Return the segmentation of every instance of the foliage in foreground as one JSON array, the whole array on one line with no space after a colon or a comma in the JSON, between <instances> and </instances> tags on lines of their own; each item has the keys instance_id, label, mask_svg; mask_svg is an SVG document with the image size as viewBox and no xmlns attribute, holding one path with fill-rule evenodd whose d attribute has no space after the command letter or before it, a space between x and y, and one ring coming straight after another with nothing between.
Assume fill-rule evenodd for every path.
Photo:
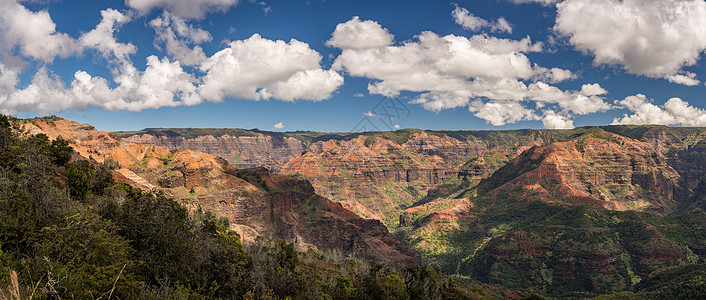
<instances>
[{"instance_id":1,"label":"foliage in foreground","mask_svg":"<svg viewBox=\"0 0 706 300\"><path fill-rule=\"evenodd\" d=\"M281 241L274 242L262 239L243 247L237 234L229 229L228 221L203 212L191 215L178 203L162 195L153 195L113 182L109 166L87 161L71 161L72 151L67 142L60 139L51 142L45 135L21 138L13 131L6 117L0 115L0 299L34 298L39 299L219 299L464 299L484 297L482 290L468 291L452 280L440 276L432 269L417 267L394 269L381 265L346 258L330 251L297 252L292 244Z\"/></svg>"}]
</instances>

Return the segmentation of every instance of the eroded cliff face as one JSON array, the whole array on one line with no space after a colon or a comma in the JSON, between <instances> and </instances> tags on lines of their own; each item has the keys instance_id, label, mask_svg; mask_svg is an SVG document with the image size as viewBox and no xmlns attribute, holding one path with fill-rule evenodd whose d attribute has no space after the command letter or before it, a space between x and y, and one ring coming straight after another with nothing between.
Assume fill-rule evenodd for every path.
<instances>
[{"instance_id":1,"label":"eroded cliff face","mask_svg":"<svg viewBox=\"0 0 706 300\"><path fill-rule=\"evenodd\" d=\"M348 256L399 265L421 264L420 255L394 238L380 222L361 218L336 203L316 194L314 189L307 181L283 175L274 175L265 169L237 169L220 157L192 150L172 151L153 145L139 145L121 140L108 133L95 130L92 126L65 120L58 120L51 123L41 122L22 124L22 130L28 134L43 133L54 139L60 136L69 141L82 158L102 163L112 159L120 165L113 172L115 179L150 192L164 192L191 210L202 209L209 210L219 217L224 216L230 220L232 228L240 233L244 240L252 240L257 236L294 241L300 250L305 250L309 247L335 249Z\"/></svg>"},{"instance_id":2,"label":"eroded cliff face","mask_svg":"<svg viewBox=\"0 0 706 300\"><path fill-rule=\"evenodd\" d=\"M266 135L248 136L236 136L224 135L216 137L208 135L189 139L179 136L156 136L148 134L128 136L124 140L131 143L145 145L155 145L170 150L183 151L187 149L222 157L236 167L243 168L263 166L274 172L279 171L280 167L289 161L303 154L306 146L300 141L291 137L277 138Z\"/></svg>"},{"instance_id":3,"label":"eroded cliff face","mask_svg":"<svg viewBox=\"0 0 706 300\"><path fill-rule=\"evenodd\" d=\"M503 163L531 146L543 143L543 139L534 131L499 134L493 132L474 135L461 132L436 133L417 130L401 131L391 135L355 134L306 135L295 138L296 134L280 134L276 137L239 130L239 134L257 134L257 136L239 136L223 135L219 137L204 135L186 139L178 134L182 133L193 136L207 129L196 129L191 132L187 129L165 130L156 135L144 134L128 136L127 141L145 145L152 144L178 150L188 149L201 151L227 158L235 166L263 166L278 173L291 175L307 179L312 183L317 193L343 205L363 218L379 220L391 228L397 227L401 210L424 198L430 189L443 182L460 176L476 181L486 177ZM459 168L474 158L479 158L475 171ZM485 156L491 161L484 162L481 155L493 153Z\"/></svg>"},{"instance_id":4,"label":"eroded cliff face","mask_svg":"<svg viewBox=\"0 0 706 300\"><path fill-rule=\"evenodd\" d=\"M362 135L347 141L332 140L314 143L309 146L305 154L288 162L281 169L282 173L302 176L310 180L318 193L341 204L362 217L382 220L390 229L398 226L400 212L425 196L428 190L450 178L457 177L461 171L459 167L467 160L488 151L491 146L487 142L477 139L468 139L463 141L447 136L439 136L422 131L411 135L406 142L399 144L393 140L380 137L370 137ZM514 148L517 143L512 144L508 143L508 148ZM527 140L520 143L534 143Z\"/></svg>"},{"instance_id":5,"label":"eroded cliff face","mask_svg":"<svg viewBox=\"0 0 706 300\"><path fill-rule=\"evenodd\" d=\"M521 289L532 286L544 288L546 293L578 291L596 293L627 290L657 270L702 261L706 256L702 227L706 222L703 188L706 164L703 129L684 129L676 133L663 127L607 128L616 131L634 130L631 137L596 128L556 134L568 136L557 141L531 147L514 157L488 151L466 163L457 177L433 188L424 200L403 211L400 218L408 243L423 254L430 264L440 266L443 271L468 275L485 282ZM488 162L499 161L507 159L498 169L488 172Z\"/></svg>"},{"instance_id":6,"label":"eroded cliff face","mask_svg":"<svg viewBox=\"0 0 706 300\"><path fill-rule=\"evenodd\" d=\"M551 202L570 204L586 204L614 210L647 210L667 214L675 212L677 202L685 201L686 196L680 184L680 174L668 164L666 156L662 153L653 149L649 143L637 141L609 133L604 133L601 138L590 137L573 141L553 143L546 146L538 146L526 151L478 185L477 194L498 193L504 190L520 188L536 193L535 197Z\"/></svg>"},{"instance_id":7,"label":"eroded cliff face","mask_svg":"<svg viewBox=\"0 0 706 300\"><path fill-rule=\"evenodd\" d=\"M311 181L317 192L353 211L361 217L379 220L394 229L400 220L399 214L414 203L421 204L453 194L447 191L457 184L469 190L484 180L474 191L464 193L464 197L487 193L504 185L502 189L525 188L529 194L539 195L549 202L590 204L609 209L624 210L628 209L647 210L668 214L697 202L706 202L706 168L702 162L706 159L706 134L694 128L693 133L678 135L664 127L609 127L600 128L575 131L585 137L565 137L572 132L533 132L517 133L507 136L484 133L471 134L459 132L437 133L418 131L403 140L362 134L304 143L286 134L276 138L266 135L233 137L226 135L220 137L202 136L187 140L182 137L131 136L128 140L146 144L166 145L176 149L191 148L232 157L230 163L239 162L244 166L263 165L284 174L300 176ZM490 177L499 168L501 173ZM531 148L530 152L517 156ZM506 167L500 168L514 158Z\"/></svg>"},{"instance_id":8,"label":"eroded cliff face","mask_svg":"<svg viewBox=\"0 0 706 300\"><path fill-rule=\"evenodd\" d=\"M664 215L674 214L681 211L692 202L697 195L706 171L706 161L702 159L701 144L703 139L695 136L690 145L663 128L653 128L646 131L639 140L597 129L562 142L554 142L541 145L518 147L515 152L492 149L465 163L457 177L431 190L426 198L417 204L446 209L449 205L440 205L454 199L465 199L484 196L494 198L512 196L527 200L538 200L559 205L590 205L601 209L649 211ZM421 209L412 207L400 217L408 222L426 215L439 213L438 209Z\"/></svg>"},{"instance_id":9,"label":"eroded cliff face","mask_svg":"<svg viewBox=\"0 0 706 300\"><path fill-rule=\"evenodd\" d=\"M425 156L407 150L402 146L390 140L379 138L369 139L364 136L360 136L352 140L318 142L311 145L306 154L290 161L282 167L282 173L302 176L310 180L318 193L342 204L347 208L366 218L376 219L390 224L402 208L411 204L431 187L447 178L453 171L439 156Z\"/></svg>"}]
</instances>

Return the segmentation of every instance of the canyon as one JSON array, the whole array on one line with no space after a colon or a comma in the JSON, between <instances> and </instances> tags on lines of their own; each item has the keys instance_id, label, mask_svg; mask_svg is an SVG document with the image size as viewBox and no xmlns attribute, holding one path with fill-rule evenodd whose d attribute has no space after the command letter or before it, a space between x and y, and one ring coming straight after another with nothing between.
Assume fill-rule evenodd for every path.
<instances>
[{"instance_id":1,"label":"canyon","mask_svg":"<svg viewBox=\"0 0 706 300\"><path fill-rule=\"evenodd\" d=\"M264 166L278 174L308 180L316 193L338 203L361 218L380 221L398 238L423 255L424 261L445 273L518 290L561 296L583 291L594 295L632 289L659 270L703 262L706 257L704 200L706 193L706 131L702 128L673 128L661 126L603 126L578 128L571 130L461 131L428 131L408 129L399 131L331 134L306 132L278 133L248 131L251 140L270 141L256 146L224 133L219 136L196 136L186 129L186 136L164 135L169 129L116 134L130 141L147 145L154 143L174 149L192 144L193 150L210 151L221 143L231 143L223 155L240 158L246 164L268 161ZM282 148L255 156L250 155L275 144Z\"/></svg>"},{"instance_id":2,"label":"canyon","mask_svg":"<svg viewBox=\"0 0 706 300\"><path fill-rule=\"evenodd\" d=\"M278 173L305 178L311 182L317 193L340 204L364 218L379 220L392 229L398 225L400 212L425 196L428 190L450 178L457 176L460 168L466 161L490 150L504 149L516 155L526 148L542 143L541 132L529 130L514 132L428 132L420 130L402 130L388 135L372 133L363 134L285 133L216 129L194 129L194 133L187 129L148 129L137 132L119 132L113 133L131 143L164 147L171 150L190 149L224 157L239 157L238 161L228 160L235 166L248 166L259 165ZM212 131L221 136L201 135L204 131ZM487 170L482 175L488 175L491 170Z\"/></svg>"},{"instance_id":3,"label":"canyon","mask_svg":"<svg viewBox=\"0 0 706 300\"><path fill-rule=\"evenodd\" d=\"M174 151L153 145L139 145L122 140L109 133L100 131L89 125L61 119L53 120L39 120L22 123L19 130L27 135L45 134L52 140L59 138L67 140L76 153L74 159L113 166L112 172L114 179L152 193L164 193L192 211L203 210L212 212L215 216L228 218L231 228L237 232L246 243L260 237L290 241L300 250L315 249L331 249L349 257L402 266L422 264L420 255L393 237L379 221L360 218L340 205L317 194L307 181L289 176L272 174L265 168L236 169L223 158L192 150Z\"/></svg>"}]
</instances>

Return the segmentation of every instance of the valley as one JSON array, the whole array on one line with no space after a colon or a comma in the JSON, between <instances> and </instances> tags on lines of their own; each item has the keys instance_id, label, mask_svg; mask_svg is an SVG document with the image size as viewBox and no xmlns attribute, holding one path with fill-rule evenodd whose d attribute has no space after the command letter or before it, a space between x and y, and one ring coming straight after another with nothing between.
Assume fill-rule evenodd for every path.
<instances>
[{"instance_id":1,"label":"valley","mask_svg":"<svg viewBox=\"0 0 706 300\"><path fill-rule=\"evenodd\" d=\"M316 192L336 202L365 219L379 220L396 236L421 254L425 262L456 278L553 296L592 295L634 290L660 270L701 263L706 256L705 237L704 192L706 130L699 128L675 128L660 126L603 126L578 128L573 130L445 131L402 130L394 132L377 132L333 134L309 132L274 133L246 131L259 140L279 139L277 151L256 156L234 150L247 148L248 143L240 143L223 128L221 136L199 136L188 129L164 129L114 133L129 141L171 147L191 145L198 151L229 151L225 156L238 157L246 164L269 159L273 154L302 152L300 156L267 165L274 172L309 180ZM228 143L227 147L217 148L220 143Z\"/></svg>"},{"instance_id":2,"label":"valley","mask_svg":"<svg viewBox=\"0 0 706 300\"><path fill-rule=\"evenodd\" d=\"M197 220L212 218L237 235L248 252L270 241L282 241L303 257L316 253L380 264L398 270L433 267L437 272L464 284L467 298L515 298L536 295L564 298L622 295L637 297L664 295L687 288L670 274L679 274L698 284L706 253L706 215L703 211L706 181L706 130L699 128L673 128L658 126L612 126L580 128L569 130L465 131L431 131L413 130L334 134L310 132L277 133L236 129L163 129L140 132L101 132L89 125L58 118L15 120L15 131L25 138L64 143L73 150L68 166L53 167L57 177L68 176L70 199L92 199L106 218L114 218L111 209L133 209L120 204L101 204L100 192L107 187L104 172L129 189L109 192L118 197L137 199L154 195L171 199ZM79 179L80 172L88 172L90 179ZM75 179L88 185L89 191L76 184ZM235 162L213 154L240 158ZM459 292L456 287L448 286L448 292ZM101 172L90 171L94 164ZM411 285L417 279L405 278Z\"/></svg>"}]
</instances>

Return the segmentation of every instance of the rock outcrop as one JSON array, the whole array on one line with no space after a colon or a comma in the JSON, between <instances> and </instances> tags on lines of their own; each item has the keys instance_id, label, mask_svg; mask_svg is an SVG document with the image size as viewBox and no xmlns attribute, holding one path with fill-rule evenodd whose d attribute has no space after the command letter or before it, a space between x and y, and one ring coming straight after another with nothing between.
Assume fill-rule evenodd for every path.
<instances>
[{"instance_id":1,"label":"rock outcrop","mask_svg":"<svg viewBox=\"0 0 706 300\"><path fill-rule=\"evenodd\" d=\"M706 156L703 129L673 129L662 127L608 127L578 129L566 132L556 132L552 142L527 148L514 158L511 153L488 151L466 163L457 177L433 188L424 200L403 211L400 218L408 243L424 254L426 260L446 272L471 276L484 282L520 289L534 286L556 296L572 292L604 293L630 289L642 279L666 268L703 261L706 257L703 227L706 222L704 199L704 177L706 173ZM504 159L504 163L494 171L487 165Z\"/></svg>"},{"instance_id":2,"label":"rock outcrop","mask_svg":"<svg viewBox=\"0 0 706 300\"><path fill-rule=\"evenodd\" d=\"M313 143L307 148L307 152L300 157L292 160L283 166L281 172L294 175L300 175L310 180L319 193L343 205L363 217L381 220L391 228L397 227L401 211L423 198L431 188L464 172L460 167L470 158L481 156L497 145L472 136L461 140L446 135L434 134L420 131L410 135L407 141L399 143L387 138L362 135L346 141L332 140ZM523 137L516 141L502 141L502 146L506 149L517 149L536 144L536 140Z\"/></svg>"},{"instance_id":3,"label":"rock outcrop","mask_svg":"<svg viewBox=\"0 0 706 300\"><path fill-rule=\"evenodd\" d=\"M149 134L126 136L125 141L136 144L149 145L155 145L166 149L179 151L192 150L210 154L224 158L234 166L242 168L263 166L274 172L279 171L280 167L289 161L302 155L305 150L304 144L300 141L291 137L278 138L267 135L259 134L255 136L238 136L224 135L216 137L208 135L187 139L181 136L156 136Z\"/></svg>"},{"instance_id":4,"label":"rock outcrop","mask_svg":"<svg viewBox=\"0 0 706 300\"><path fill-rule=\"evenodd\" d=\"M309 247L334 249L348 256L397 265L412 265L421 264L420 255L394 238L380 222L361 218L336 203L316 194L312 186L305 180L282 175L274 175L265 169L237 169L220 157L192 150L172 151L153 145L139 145L121 140L108 133L95 130L92 126L65 120L57 120L50 124L42 121L22 124L21 130L28 134L45 134L52 139L59 137L69 140L70 144L83 159L94 160L98 163L111 162L120 165L113 172L115 179L151 192L164 192L191 210L204 209L209 210L219 217L228 217L233 228L247 241L257 236L294 241L301 251Z\"/></svg>"},{"instance_id":5,"label":"rock outcrop","mask_svg":"<svg viewBox=\"0 0 706 300\"><path fill-rule=\"evenodd\" d=\"M236 138L225 135L181 138L199 142L191 145L215 153L223 139L233 143L259 145L227 150L279 171L279 176L262 168L236 169L223 160L194 151L172 152L148 144L163 143L142 134L143 146L112 140L110 135L89 132L77 148L84 155L107 153L126 167L117 171L124 181L150 189L168 191L192 209L205 208L230 217L235 228L248 239L258 235L294 240L301 249L310 246L339 249L349 255L391 262L417 263L420 257L393 238L382 223L406 238L406 242L424 255L425 261L447 273L472 276L475 280L508 288L506 295L528 290L560 297L632 290L640 280L671 267L702 262L706 259L706 214L699 211L706 208L706 133L703 129L650 126L606 126L565 131L431 132L410 130L387 133L278 135L261 137L246 132ZM253 149L268 149L277 155L263 154ZM250 142L242 136L263 141Z\"/></svg>"},{"instance_id":6,"label":"rock outcrop","mask_svg":"<svg viewBox=\"0 0 706 300\"><path fill-rule=\"evenodd\" d=\"M449 179L469 175L459 168L471 159L485 155L490 161L486 164L480 160L477 167L485 170L470 176L476 181L486 177L502 163L534 145L542 144L544 138L539 131L491 132L430 132L418 130L402 130L393 134L362 133L358 134L279 133L226 129L147 129L136 134L121 132L126 141L147 145L151 144L181 151L188 149L204 152L226 158L232 164L239 167L263 166L275 172L305 178L311 182L317 193L343 205L363 218L379 220L391 228L397 227L400 212L426 196L428 190Z\"/></svg>"}]
</instances>

